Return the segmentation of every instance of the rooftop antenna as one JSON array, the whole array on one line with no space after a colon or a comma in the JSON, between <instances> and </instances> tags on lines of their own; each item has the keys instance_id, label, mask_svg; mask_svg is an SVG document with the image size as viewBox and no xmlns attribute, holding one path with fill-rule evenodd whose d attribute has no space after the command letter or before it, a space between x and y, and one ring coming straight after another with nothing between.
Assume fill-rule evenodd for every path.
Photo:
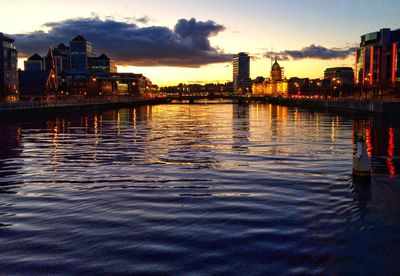
<instances>
[{"instance_id":1,"label":"rooftop antenna","mask_svg":"<svg viewBox=\"0 0 400 276\"><path fill-rule=\"evenodd\" d=\"M273 52L273 44L271 44L271 49L270 56L271 66L272 68L273 60L273 56L272 58Z\"/></svg>"}]
</instances>

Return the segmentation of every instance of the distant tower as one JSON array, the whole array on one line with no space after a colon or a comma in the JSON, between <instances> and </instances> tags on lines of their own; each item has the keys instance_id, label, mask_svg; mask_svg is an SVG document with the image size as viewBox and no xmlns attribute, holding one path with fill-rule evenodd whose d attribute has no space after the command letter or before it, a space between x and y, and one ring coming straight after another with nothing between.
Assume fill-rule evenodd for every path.
<instances>
[{"instance_id":1,"label":"distant tower","mask_svg":"<svg viewBox=\"0 0 400 276\"><path fill-rule=\"evenodd\" d=\"M283 68L279 65L277 57L275 57L275 63L272 65L270 74L270 78L272 82L275 82L283 80Z\"/></svg>"},{"instance_id":2,"label":"distant tower","mask_svg":"<svg viewBox=\"0 0 400 276\"><path fill-rule=\"evenodd\" d=\"M237 92L246 93L251 92L250 66L250 58L248 54L244 53L239 53L233 56L233 79L234 91Z\"/></svg>"}]
</instances>

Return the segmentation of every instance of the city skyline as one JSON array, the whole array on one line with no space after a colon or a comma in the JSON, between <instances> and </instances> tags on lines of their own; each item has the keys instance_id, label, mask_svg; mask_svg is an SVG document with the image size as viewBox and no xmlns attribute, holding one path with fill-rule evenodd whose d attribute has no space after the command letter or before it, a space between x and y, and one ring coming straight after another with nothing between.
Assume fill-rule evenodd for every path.
<instances>
[{"instance_id":1,"label":"city skyline","mask_svg":"<svg viewBox=\"0 0 400 276\"><path fill-rule=\"evenodd\" d=\"M271 50L281 57L281 64L286 68L286 77L322 77L325 68L339 66L354 66L355 60L353 48L357 47L361 35L387 27L393 29L398 29L395 13L400 6L396 1L333 1L286 1L278 4L271 1L252 1L248 3L241 1L220 1L216 4L209 1L171 1L167 4L161 1L147 1L145 5L140 5L140 1L116 1L112 4L105 1L88 1L82 4L77 1L57 4L46 1L14 1L12 5L4 2L0 21L3 26L3 32L15 38L19 52L26 57L33 54L26 45L21 45L22 38L39 34L47 39L59 38L63 41L52 41L53 46L64 41L64 36L70 37L76 35L77 29L90 40L94 40L96 53L109 52L112 59L116 60L119 71L143 73L159 85L168 85L183 82L223 82L232 80L232 69L231 58L233 54L244 51L251 55L251 77L267 76L270 66L268 54ZM122 40L127 42L125 53L118 48L110 53L110 42L102 38L113 38L117 48ZM152 48L143 47L143 39L149 39L157 45ZM135 39L124 40L123 32L136 36ZM47 52L46 48L39 43L37 47ZM145 56L142 60L138 59L139 55ZM25 9L16 9L22 5ZM120 51L119 57L114 55ZM28 15L30 20L24 20ZM46 31L39 33L34 31Z\"/></svg>"}]
</instances>

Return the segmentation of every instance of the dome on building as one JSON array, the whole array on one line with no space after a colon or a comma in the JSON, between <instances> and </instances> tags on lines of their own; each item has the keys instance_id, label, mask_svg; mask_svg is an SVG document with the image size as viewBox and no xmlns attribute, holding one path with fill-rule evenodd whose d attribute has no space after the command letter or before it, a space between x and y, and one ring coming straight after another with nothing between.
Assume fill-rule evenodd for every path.
<instances>
[{"instance_id":1,"label":"dome on building","mask_svg":"<svg viewBox=\"0 0 400 276\"><path fill-rule=\"evenodd\" d=\"M281 81L283 78L283 69L279 64L277 61L277 57L275 57L275 62L272 66L271 69L270 78L271 76L271 81Z\"/></svg>"},{"instance_id":2,"label":"dome on building","mask_svg":"<svg viewBox=\"0 0 400 276\"><path fill-rule=\"evenodd\" d=\"M281 68L278 62L277 61L277 57L275 57L275 62L272 66L271 68L273 71L280 70L281 70Z\"/></svg>"},{"instance_id":3,"label":"dome on building","mask_svg":"<svg viewBox=\"0 0 400 276\"><path fill-rule=\"evenodd\" d=\"M280 70L281 68L279 64L280 63L275 62L272 66L272 70Z\"/></svg>"}]
</instances>

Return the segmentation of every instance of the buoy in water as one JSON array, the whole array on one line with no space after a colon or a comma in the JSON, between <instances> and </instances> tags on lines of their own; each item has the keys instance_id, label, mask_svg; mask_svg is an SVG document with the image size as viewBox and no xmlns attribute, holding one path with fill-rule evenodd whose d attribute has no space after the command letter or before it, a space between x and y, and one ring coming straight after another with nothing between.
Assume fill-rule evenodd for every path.
<instances>
[{"instance_id":1,"label":"buoy in water","mask_svg":"<svg viewBox=\"0 0 400 276\"><path fill-rule=\"evenodd\" d=\"M371 175L371 160L368 155L367 150L367 146L364 138L360 137L357 143L357 149L355 154L353 157L353 175L359 177L370 177Z\"/></svg>"}]
</instances>

